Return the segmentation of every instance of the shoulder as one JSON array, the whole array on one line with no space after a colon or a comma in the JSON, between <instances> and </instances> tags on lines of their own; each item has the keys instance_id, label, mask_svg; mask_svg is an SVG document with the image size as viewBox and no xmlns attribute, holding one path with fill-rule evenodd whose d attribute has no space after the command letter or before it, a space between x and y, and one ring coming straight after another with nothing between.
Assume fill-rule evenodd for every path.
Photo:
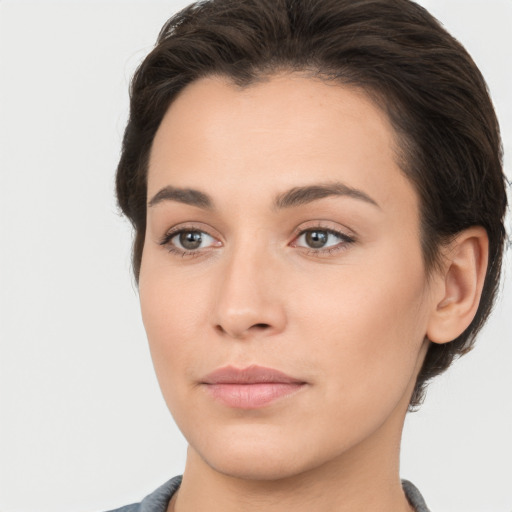
<instances>
[{"instance_id":1,"label":"shoulder","mask_svg":"<svg viewBox=\"0 0 512 512\"><path fill-rule=\"evenodd\" d=\"M181 484L182 477L178 476L168 481L142 500L140 503L136 503L119 508L107 512L166 512L170 500ZM415 508L416 512L430 512L419 490L410 482L406 480L402 480L402 486L409 502Z\"/></svg>"},{"instance_id":2,"label":"shoulder","mask_svg":"<svg viewBox=\"0 0 512 512\"><path fill-rule=\"evenodd\" d=\"M124 506L120 508L108 511L109 512L166 512L170 500L181 484L182 476L178 476L168 481L143 499L140 503L136 503Z\"/></svg>"},{"instance_id":3,"label":"shoulder","mask_svg":"<svg viewBox=\"0 0 512 512\"><path fill-rule=\"evenodd\" d=\"M415 512L430 512L423 497L420 492L415 485L408 481L403 479L402 482L402 487L407 498L409 502L414 508Z\"/></svg>"}]
</instances>

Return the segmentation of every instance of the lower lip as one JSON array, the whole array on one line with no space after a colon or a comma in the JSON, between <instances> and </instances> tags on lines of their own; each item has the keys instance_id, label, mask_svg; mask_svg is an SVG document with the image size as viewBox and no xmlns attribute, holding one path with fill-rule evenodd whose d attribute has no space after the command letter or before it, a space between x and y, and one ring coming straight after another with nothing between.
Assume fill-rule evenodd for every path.
<instances>
[{"instance_id":1,"label":"lower lip","mask_svg":"<svg viewBox=\"0 0 512 512\"><path fill-rule=\"evenodd\" d=\"M292 394L296 392L302 388L304 384L300 383L265 383L243 384L220 384L207 384L207 389L214 398L229 407L243 409L256 409L266 406L279 399Z\"/></svg>"}]
</instances>

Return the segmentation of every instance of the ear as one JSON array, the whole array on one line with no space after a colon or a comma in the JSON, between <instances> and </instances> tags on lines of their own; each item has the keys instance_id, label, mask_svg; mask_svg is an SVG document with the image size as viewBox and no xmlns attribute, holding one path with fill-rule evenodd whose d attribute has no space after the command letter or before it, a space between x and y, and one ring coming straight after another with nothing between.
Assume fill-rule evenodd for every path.
<instances>
[{"instance_id":1,"label":"ear","mask_svg":"<svg viewBox=\"0 0 512 512\"><path fill-rule=\"evenodd\" d=\"M486 275L488 260L488 238L485 228L477 226L460 232L452 242L442 249L443 255L442 269L437 277L433 282L433 309L428 323L427 336L432 342L440 344L450 342L459 336L470 325L477 311Z\"/></svg>"}]
</instances>

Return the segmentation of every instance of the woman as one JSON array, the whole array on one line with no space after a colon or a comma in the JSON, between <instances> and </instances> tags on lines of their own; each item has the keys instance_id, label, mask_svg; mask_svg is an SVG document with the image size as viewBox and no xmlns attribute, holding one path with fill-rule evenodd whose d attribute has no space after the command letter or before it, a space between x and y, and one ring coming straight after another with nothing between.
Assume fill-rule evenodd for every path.
<instances>
[{"instance_id":1,"label":"woman","mask_svg":"<svg viewBox=\"0 0 512 512\"><path fill-rule=\"evenodd\" d=\"M156 371L166 403L189 444L185 471L138 504L120 511L338 510L427 511L427 507L417 488L399 478L399 444L406 411L420 405L427 381L445 370L457 356L469 351L492 306L500 274L506 202L498 125L482 76L467 53L425 10L408 0L296 0L212 0L187 8L164 25L156 46L139 68L132 83L131 110L117 176L118 203L136 228L132 263L139 286L142 314Z\"/></svg>"}]
</instances>

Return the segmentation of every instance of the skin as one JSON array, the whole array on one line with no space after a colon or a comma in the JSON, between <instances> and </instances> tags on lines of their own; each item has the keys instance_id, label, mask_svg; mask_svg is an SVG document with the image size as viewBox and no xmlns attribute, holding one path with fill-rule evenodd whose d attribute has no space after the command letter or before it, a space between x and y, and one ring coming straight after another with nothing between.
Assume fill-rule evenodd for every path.
<instances>
[{"instance_id":1,"label":"skin","mask_svg":"<svg viewBox=\"0 0 512 512\"><path fill-rule=\"evenodd\" d=\"M414 384L429 343L425 338L439 316L440 304L448 299L444 276L427 279L421 252L418 197L396 162L394 133L385 114L360 91L293 74L283 74L241 90L225 78L208 77L187 86L169 108L156 134L149 163L147 229L139 283L142 313L157 376L167 405L189 444L183 484L168 510L182 512L259 510L278 511L411 511L399 481L399 450L402 427ZM229 364L241 369L253 364L274 368L306 383L299 391L256 410L230 408L213 399L200 383L206 374ZM293 188L338 182L364 193L371 201L348 195L332 195L294 206L274 208L275 197ZM170 187L198 190L209 196L214 208L186 204L177 197L151 201L163 188ZM172 228L203 232L201 246L182 255L179 235L162 242ZM311 247L304 231L318 229L327 238L327 248ZM478 243L466 243L466 252L478 261ZM328 229L341 233L341 237L324 232Z\"/></svg>"}]
</instances>

